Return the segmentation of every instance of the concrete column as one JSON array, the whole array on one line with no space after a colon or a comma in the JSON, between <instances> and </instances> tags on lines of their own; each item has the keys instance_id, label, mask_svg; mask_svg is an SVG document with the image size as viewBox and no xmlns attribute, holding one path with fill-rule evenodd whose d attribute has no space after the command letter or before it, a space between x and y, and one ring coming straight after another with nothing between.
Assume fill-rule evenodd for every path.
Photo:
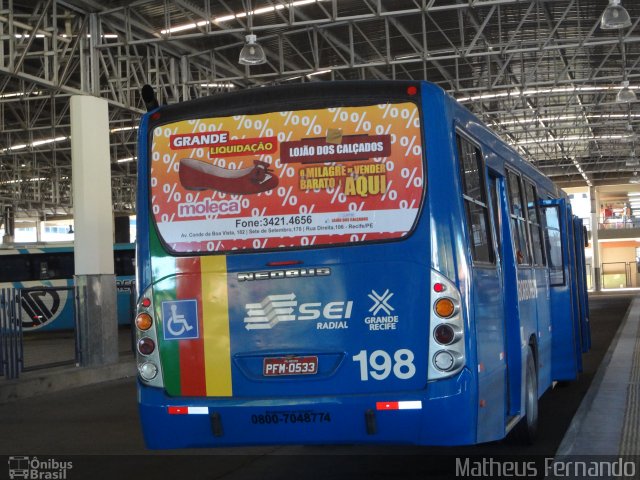
<instances>
[{"instance_id":1,"label":"concrete column","mask_svg":"<svg viewBox=\"0 0 640 480\"><path fill-rule=\"evenodd\" d=\"M3 243L8 244L13 243L14 239L14 212L13 207L9 206L5 206L3 210L3 221L5 232L3 239Z\"/></svg>"},{"instance_id":2,"label":"concrete column","mask_svg":"<svg viewBox=\"0 0 640 480\"><path fill-rule=\"evenodd\" d=\"M599 193L597 187L590 187L589 189L591 206L591 236L593 255L592 263L593 277L593 283L594 291L601 291L601 274L600 257L598 237L598 231L600 211Z\"/></svg>"},{"instance_id":3,"label":"concrete column","mask_svg":"<svg viewBox=\"0 0 640 480\"><path fill-rule=\"evenodd\" d=\"M108 104L104 99L88 96L71 96L71 119L72 178L75 236L75 246L74 250L76 293L78 298L79 334L82 366L102 365L116 362L118 357L116 291L113 257L113 232L108 113Z\"/></svg>"},{"instance_id":4,"label":"concrete column","mask_svg":"<svg viewBox=\"0 0 640 480\"><path fill-rule=\"evenodd\" d=\"M43 221L42 217L38 217L36 220L36 242L42 242L42 238L43 230L45 222Z\"/></svg>"}]
</instances>

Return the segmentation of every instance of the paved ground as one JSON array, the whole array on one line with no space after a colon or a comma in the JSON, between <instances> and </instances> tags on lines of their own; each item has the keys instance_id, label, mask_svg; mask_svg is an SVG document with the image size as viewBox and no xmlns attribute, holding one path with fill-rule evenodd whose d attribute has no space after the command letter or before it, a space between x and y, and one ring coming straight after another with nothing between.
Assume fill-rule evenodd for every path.
<instances>
[{"instance_id":1,"label":"paved ground","mask_svg":"<svg viewBox=\"0 0 640 480\"><path fill-rule=\"evenodd\" d=\"M347 447L284 447L181 451L180 454L193 454L201 457L168 456L168 452L155 453L145 450L139 428L134 379L126 379L15 402L0 406L0 455L39 455L42 459L49 455L142 455L146 457L102 457L95 460L100 472L92 472L92 478L133 478L142 467L145 475L152 479L175 478L222 478L226 480L248 478L281 478L291 480L315 478L437 478L444 461L428 455L451 455L455 456L534 455L553 456L621 321L632 297L628 295L593 296L590 300L593 348L585 357L585 371L578 381L546 393L541 400L539 442L532 448L519 447L500 442L465 448ZM385 453L421 455L421 457L387 457ZM75 461L85 464L94 461L74 456ZM0 479L5 473L0 465ZM70 479L85 478L68 475ZM224 456L202 457L211 454Z\"/></svg>"},{"instance_id":2,"label":"paved ground","mask_svg":"<svg viewBox=\"0 0 640 480\"><path fill-rule=\"evenodd\" d=\"M37 332L24 333L24 352L23 350L25 371L41 369L53 364L71 364L75 363L75 331L64 331L44 334ZM119 352L121 356L131 355L131 331L129 327L120 327L118 332Z\"/></svg>"}]
</instances>

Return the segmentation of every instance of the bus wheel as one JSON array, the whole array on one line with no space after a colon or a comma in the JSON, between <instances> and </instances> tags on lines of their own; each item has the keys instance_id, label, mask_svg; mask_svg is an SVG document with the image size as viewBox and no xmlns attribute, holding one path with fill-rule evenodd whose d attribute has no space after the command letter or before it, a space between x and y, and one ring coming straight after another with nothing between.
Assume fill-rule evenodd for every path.
<instances>
[{"instance_id":1,"label":"bus wheel","mask_svg":"<svg viewBox=\"0 0 640 480\"><path fill-rule=\"evenodd\" d=\"M530 349L527 356L525 396L524 400L525 414L513 430L511 436L514 443L528 445L533 445L536 437L538 425L538 395L537 397L538 384L537 371L531 350Z\"/></svg>"}]
</instances>

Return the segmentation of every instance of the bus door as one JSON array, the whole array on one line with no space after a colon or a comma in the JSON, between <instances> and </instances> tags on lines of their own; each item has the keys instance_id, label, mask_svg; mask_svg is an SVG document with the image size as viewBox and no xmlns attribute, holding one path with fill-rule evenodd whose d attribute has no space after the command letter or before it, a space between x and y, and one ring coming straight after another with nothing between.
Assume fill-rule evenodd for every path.
<instances>
[{"instance_id":1,"label":"bus door","mask_svg":"<svg viewBox=\"0 0 640 480\"><path fill-rule=\"evenodd\" d=\"M582 326L581 328L582 320L581 305L579 299L579 285L577 272L578 270L578 263L576 251L577 239L575 232L571 203L566 203L565 219L567 232L568 256L568 265L569 269L567 277L569 279L571 290L571 300L573 307L573 311L572 324L574 332L576 363L578 372L582 372Z\"/></svg>"},{"instance_id":2,"label":"bus door","mask_svg":"<svg viewBox=\"0 0 640 480\"><path fill-rule=\"evenodd\" d=\"M591 346L591 342L587 288L586 284L585 251L586 244L585 237L586 232L583 224L583 220L575 216L573 218L575 238L575 250L577 266L577 291L578 301L580 305L580 320L582 344L582 353L588 352Z\"/></svg>"},{"instance_id":3,"label":"bus door","mask_svg":"<svg viewBox=\"0 0 640 480\"><path fill-rule=\"evenodd\" d=\"M523 413L522 401L524 397L526 358L531 337L538 331L538 287L536 279L535 258L534 251L530 244L527 199L525 188L526 184L518 173L507 169L505 187L506 214L504 223L508 228L503 228L505 241L503 246L505 271L505 312L507 324L507 353L509 364L510 383L513 387L510 392L509 416L516 416Z\"/></svg>"},{"instance_id":4,"label":"bus door","mask_svg":"<svg viewBox=\"0 0 640 480\"><path fill-rule=\"evenodd\" d=\"M569 229L568 211L565 199L545 200L542 207L545 226L544 237L548 254L548 260L550 287L552 337L552 380L574 380L579 368L580 354L577 346L579 341L576 337L576 323L577 318L576 305L573 300L575 293L570 266L574 260L571 232L573 228Z\"/></svg>"},{"instance_id":5,"label":"bus door","mask_svg":"<svg viewBox=\"0 0 640 480\"><path fill-rule=\"evenodd\" d=\"M478 406L477 435L476 442L482 442L495 440L504 437L504 425L506 378L506 364L504 330L503 282L499 256L496 251L495 236L495 218L491 203L491 185L487 190L487 178L483 155L479 146L459 131L457 138L464 201L471 258L471 290L477 360Z\"/></svg>"},{"instance_id":6,"label":"bus door","mask_svg":"<svg viewBox=\"0 0 640 480\"><path fill-rule=\"evenodd\" d=\"M488 178L489 193L491 208L492 222L494 226L496 249L496 266L504 294L503 301L502 325L504 334L503 353L505 365L505 413L510 417L513 404L519 402L519 391L514 394L518 396L514 402L512 390L509 385L516 385L520 378L511 378L518 369L510 369L508 360L512 355L515 359L519 353L519 329L514 327L514 323L507 322L507 306L509 295L505 290L505 286L510 278L515 279L515 269L509 269L504 260L513 252L508 241L505 246L504 238L509 238L508 230L504 231L503 219L508 217L508 210L504 188L504 177L495 171L490 170ZM511 285L515 284L512 280Z\"/></svg>"}]
</instances>

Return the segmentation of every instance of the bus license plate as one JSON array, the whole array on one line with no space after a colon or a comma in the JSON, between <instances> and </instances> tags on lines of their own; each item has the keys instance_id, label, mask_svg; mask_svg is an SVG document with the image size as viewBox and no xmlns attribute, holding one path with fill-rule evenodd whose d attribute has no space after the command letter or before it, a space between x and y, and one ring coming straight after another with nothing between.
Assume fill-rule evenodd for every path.
<instances>
[{"instance_id":1,"label":"bus license plate","mask_svg":"<svg viewBox=\"0 0 640 480\"><path fill-rule=\"evenodd\" d=\"M318 356L304 356L302 357L276 357L264 358L263 365L263 376L269 376L298 375L309 375L317 373L318 365Z\"/></svg>"}]
</instances>

